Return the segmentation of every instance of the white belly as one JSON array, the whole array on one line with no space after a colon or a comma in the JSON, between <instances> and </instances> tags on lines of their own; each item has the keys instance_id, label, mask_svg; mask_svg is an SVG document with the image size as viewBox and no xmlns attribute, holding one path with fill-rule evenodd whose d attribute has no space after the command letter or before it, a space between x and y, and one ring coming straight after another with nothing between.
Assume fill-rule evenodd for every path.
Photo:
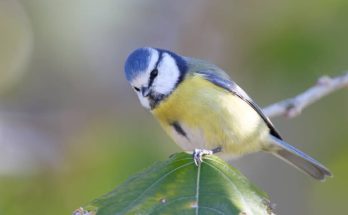
<instances>
[{"instance_id":1,"label":"white belly","mask_svg":"<svg viewBox=\"0 0 348 215\"><path fill-rule=\"evenodd\" d=\"M201 129L197 129L191 128L187 126L184 124L180 124L181 128L185 131L186 135L185 136L179 133L172 127L169 128L169 133L170 135L177 144L186 151L192 151L195 149L208 149L206 140L205 140L203 131Z\"/></svg>"}]
</instances>

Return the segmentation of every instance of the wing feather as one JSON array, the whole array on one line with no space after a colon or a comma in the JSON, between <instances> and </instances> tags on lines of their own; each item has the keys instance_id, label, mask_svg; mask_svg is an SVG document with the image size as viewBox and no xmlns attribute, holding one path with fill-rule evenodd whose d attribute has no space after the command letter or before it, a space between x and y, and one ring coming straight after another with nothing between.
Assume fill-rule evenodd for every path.
<instances>
[{"instance_id":1,"label":"wing feather","mask_svg":"<svg viewBox=\"0 0 348 215\"><path fill-rule=\"evenodd\" d=\"M214 71L208 70L199 70L201 71L196 71L195 74L197 74L202 75L205 79L218 86L225 89L230 92L237 96L241 99L249 104L261 117L270 129L270 134L282 140L282 138L279 133L275 128L269 118L263 113L261 109L247 94L247 93L234 82L232 80L226 79L227 74L223 77L219 74L223 72L219 70L219 73L215 73Z\"/></svg>"}]
</instances>

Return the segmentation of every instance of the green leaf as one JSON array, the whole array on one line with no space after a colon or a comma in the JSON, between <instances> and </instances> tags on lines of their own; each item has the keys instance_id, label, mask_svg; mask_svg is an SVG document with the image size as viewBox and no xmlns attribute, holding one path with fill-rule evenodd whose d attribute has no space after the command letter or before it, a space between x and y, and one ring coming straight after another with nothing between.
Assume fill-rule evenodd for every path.
<instances>
[{"instance_id":1,"label":"green leaf","mask_svg":"<svg viewBox=\"0 0 348 215\"><path fill-rule=\"evenodd\" d=\"M193 161L192 155L185 153L173 154L167 161L156 163L144 171L132 177L113 191L101 197L94 200L83 208L81 208L74 212L74 215L90 214L103 215L130 214L135 214L139 215L146 214L222 214L251 215L272 214L270 205L267 194L260 191L254 186L237 170L219 158L213 155L205 156L204 161L197 167Z\"/></svg>"}]
</instances>

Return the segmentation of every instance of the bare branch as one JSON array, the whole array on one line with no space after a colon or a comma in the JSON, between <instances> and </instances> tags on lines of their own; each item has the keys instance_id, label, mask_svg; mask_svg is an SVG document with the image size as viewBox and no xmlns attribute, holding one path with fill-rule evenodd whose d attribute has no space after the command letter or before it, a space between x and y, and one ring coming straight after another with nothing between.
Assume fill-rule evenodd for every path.
<instances>
[{"instance_id":1,"label":"bare branch","mask_svg":"<svg viewBox=\"0 0 348 215\"><path fill-rule=\"evenodd\" d=\"M308 89L304 92L292 98L287 99L268 106L263 109L263 113L264 112L266 116L271 117L281 116L282 115L291 118L296 116L300 114L303 109L313 103L325 96L337 90L348 86L348 71L346 74L332 78L328 76L324 76L318 79L316 85Z\"/></svg>"}]
</instances>

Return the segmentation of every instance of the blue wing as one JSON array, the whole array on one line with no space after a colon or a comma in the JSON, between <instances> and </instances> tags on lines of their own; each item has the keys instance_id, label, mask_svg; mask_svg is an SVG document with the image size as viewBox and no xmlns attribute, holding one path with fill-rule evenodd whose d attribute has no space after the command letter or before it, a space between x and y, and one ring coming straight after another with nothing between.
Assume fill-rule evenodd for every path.
<instances>
[{"instance_id":1,"label":"blue wing","mask_svg":"<svg viewBox=\"0 0 348 215\"><path fill-rule=\"evenodd\" d=\"M267 116L265 116L261 109L246 93L243 89L239 87L236 83L231 80L224 78L228 75L221 76L222 71L218 71L221 73L215 73L214 71L208 70L200 70L202 71L197 71L194 73L202 75L205 79L218 86L227 90L237 96L241 99L249 104L261 117L265 122L269 128L270 130L270 134L282 140L282 138L278 132L274 127L272 123Z\"/></svg>"}]
</instances>

